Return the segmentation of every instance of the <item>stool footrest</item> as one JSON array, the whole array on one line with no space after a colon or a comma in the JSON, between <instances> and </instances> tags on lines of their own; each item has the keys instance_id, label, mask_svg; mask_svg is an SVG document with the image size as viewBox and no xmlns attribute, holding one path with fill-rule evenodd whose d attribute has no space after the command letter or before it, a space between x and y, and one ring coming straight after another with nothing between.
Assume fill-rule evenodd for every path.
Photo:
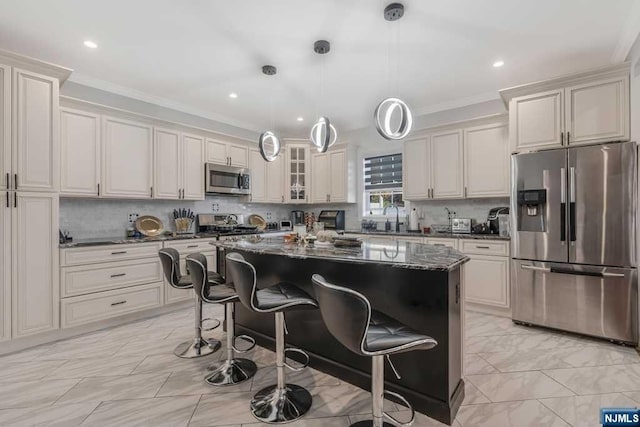
<instances>
[{"instance_id":1,"label":"stool footrest","mask_svg":"<svg viewBox=\"0 0 640 427\"><path fill-rule=\"evenodd\" d=\"M250 336L246 335L239 335L234 338L233 350L238 353L243 354L241 353L246 353L252 350L256 346L256 342L254 338ZM237 348L235 343L237 339L241 339L250 342L250 346L248 348L241 350Z\"/></svg>"},{"instance_id":2,"label":"stool footrest","mask_svg":"<svg viewBox=\"0 0 640 427\"><path fill-rule=\"evenodd\" d=\"M309 355L304 351L300 349L296 348L287 348L284 350L285 354L285 360L284 365L291 370L296 372L304 369L309 365L310 359ZM292 352L297 353L303 355L306 359L306 361L301 365L303 366L297 367L293 366L286 362L286 353L288 352Z\"/></svg>"},{"instance_id":3,"label":"stool footrest","mask_svg":"<svg viewBox=\"0 0 640 427\"><path fill-rule=\"evenodd\" d=\"M203 332L204 331L211 331L217 329L221 324L220 320L212 318L206 318L202 319L202 324L204 324L204 322L213 321L217 322L216 323L215 326L210 327L206 328L201 328Z\"/></svg>"},{"instance_id":4,"label":"stool footrest","mask_svg":"<svg viewBox=\"0 0 640 427\"><path fill-rule=\"evenodd\" d=\"M393 397L401 401L411 412L411 416L410 420L406 422L402 422L390 415L386 412L383 412L383 416L390 421L396 425L403 427L407 427L412 425L415 419L415 411L412 405L401 395L397 393L385 390L383 395L388 395Z\"/></svg>"}]
</instances>

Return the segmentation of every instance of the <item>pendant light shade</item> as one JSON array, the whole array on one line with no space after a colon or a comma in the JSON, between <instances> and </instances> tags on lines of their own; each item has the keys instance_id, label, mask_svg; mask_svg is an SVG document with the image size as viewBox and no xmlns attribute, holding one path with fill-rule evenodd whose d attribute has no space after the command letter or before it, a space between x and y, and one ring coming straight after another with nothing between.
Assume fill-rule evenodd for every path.
<instances>
[{"instance_id":1,"label":"pendant light shade","mask_svg":"<svg viewBox=\"0 0 640 427\"><path fill-rule=\"evenodd\" d=\"M328 148L335 144L337 137L337 132L335 128L327 117L321 117L314 125L311 130L310 136L312 144L317 147L318 151L322 153L326 152Z\"/></svg>"},{"instance_id":2,"label":"pendant light shade","mask_svg":"<svg viewBox=\"0 0 640 427\"><path fill-rule=\"evenodd\" d=\"M261 155L265 161L270 162L274 161L278 156L281 148L281 144L279 139L274 132L270 131L266 131L260 135L259 140L259 149Z\"/></svg>"},{"instance_id":3,"label":"pendant light shade","mask_svg":"<svg viewBox=\"0 0 640 427\"><path fill-rule=\"evenodd\" d=\"M412 115L410 110L406 103L397 98L390 97L385 99L379 103L374 112L375 125L378 132L381 136L388 140L399 140L405 138L411 130L412 126Z\"/></svg>"}]
</instances>

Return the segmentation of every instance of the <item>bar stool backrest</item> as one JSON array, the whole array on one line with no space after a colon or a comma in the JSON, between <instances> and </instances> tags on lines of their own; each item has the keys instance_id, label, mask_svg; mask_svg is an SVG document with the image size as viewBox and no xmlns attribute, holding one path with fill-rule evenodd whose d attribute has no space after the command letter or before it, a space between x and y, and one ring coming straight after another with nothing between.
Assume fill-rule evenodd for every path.
<instances>
[{"instance_id":1,"label":"bar stool backrest","mask_svg":"<svg viewBox=\"0 0 640 427\"><path fill-rule=\"evenodd\" d=\"M254 311L261 311L258 306L258 302L256 296L257 287L256 272L255 268L238 253L231 253L226 256L226 264L227 280L232 281L241 302L244 306Z\"/></svg>"},{"instance_id":2,"label":"bar stool backrest","mask_svg":"<svg viewBox=\"0 0 640 427\"><path fill-rule=\"evenodd\" d=\"M172 287L182 289L191 287L191 284L185 285L185 283L181 284L179 283L182 278L179 261L180 258L179 253L175 248L164 248L159 251L159 256L166 279Z\"/></svg>"},{"instance_id":3,"label":"bar stool backrest","mask_svg":"<svg viewBox=\"0 0 640 427\"><path fill-rule=\"evenodd\" d=\"M366 355L363 346L371 315L370 303L365 296L349 288L338 286L328 282L320 274L313 274L312 279L316 299L319 305L323 320L330 333L343 345L356 354Z\"/></svg>"},{"instance_id":4,"label":"bar stool backrest","mask_svg":"<svg viewBox=\"0 0 640 427\"><path fill-rule=\"evenodd\" d=\"M202 253L194 253L187 256L186 259L187 267L190 273L194 289L194 290L199 297L204 299L203 296L203 291L208 285L208 277L207 279L208 272L207 259Z\"/></svg>"}]
</instances>

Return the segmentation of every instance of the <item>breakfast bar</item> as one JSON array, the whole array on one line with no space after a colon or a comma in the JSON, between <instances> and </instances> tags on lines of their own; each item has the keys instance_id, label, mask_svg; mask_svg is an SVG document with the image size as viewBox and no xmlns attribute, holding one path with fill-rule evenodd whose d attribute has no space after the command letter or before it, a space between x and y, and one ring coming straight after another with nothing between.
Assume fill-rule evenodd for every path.
<instances>
[{"instance_id":1,"label":"breakfast bar","mask_svg":"<svg viewBox=\"0 0 640 427\"><path fill-rule=\"evenodd\" d=\"M464 383L462 379L461 286L461 266L469 259L455 249L405 241L370 240L359 247L343 247L285 242L282 238L252 239L215 241L210 243L217 247L219 260L231 252L238 252L256 268L259 289L284 281L294 284L313 296L314 292L311 276L319 273L332 283L358 291L368 298L373 309L394 318L416 331L434 338L439 344L429 351L415 351L393 355L392 360L401 378L396 378L391 368L385 371L385 389L401 394L420 412L451 425L464 397ZM310 355L310 366L367 390L371 383L371 365L369 359L353 353L339 343L325 327L319 310L303 310L286 313L287 344L304 350ZM237 332L254 337L259 345L272 349L275 347L273 314L251 312L240 304L236 304L235 319Z\"/></svg>"}]
</instances>

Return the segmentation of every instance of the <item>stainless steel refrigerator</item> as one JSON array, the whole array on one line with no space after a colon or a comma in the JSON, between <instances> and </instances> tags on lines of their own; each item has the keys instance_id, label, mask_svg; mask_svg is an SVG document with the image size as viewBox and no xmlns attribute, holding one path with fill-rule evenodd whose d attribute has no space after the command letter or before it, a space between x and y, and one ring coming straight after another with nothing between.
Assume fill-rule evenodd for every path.
<instances>
[{"instance_id":1,"label":"stainless steel refrigerator","mask_svg":"<svg viewBox=\"0 0 640 427\"><path fill-rule=\"evenodd\" d=\"M512 155L512 259L511 272L512 316L514 321L550 327L634 344L638 342L638 297L636 259L637 150L635 142L624 142Z\"/></svg>"}]
</instances>

